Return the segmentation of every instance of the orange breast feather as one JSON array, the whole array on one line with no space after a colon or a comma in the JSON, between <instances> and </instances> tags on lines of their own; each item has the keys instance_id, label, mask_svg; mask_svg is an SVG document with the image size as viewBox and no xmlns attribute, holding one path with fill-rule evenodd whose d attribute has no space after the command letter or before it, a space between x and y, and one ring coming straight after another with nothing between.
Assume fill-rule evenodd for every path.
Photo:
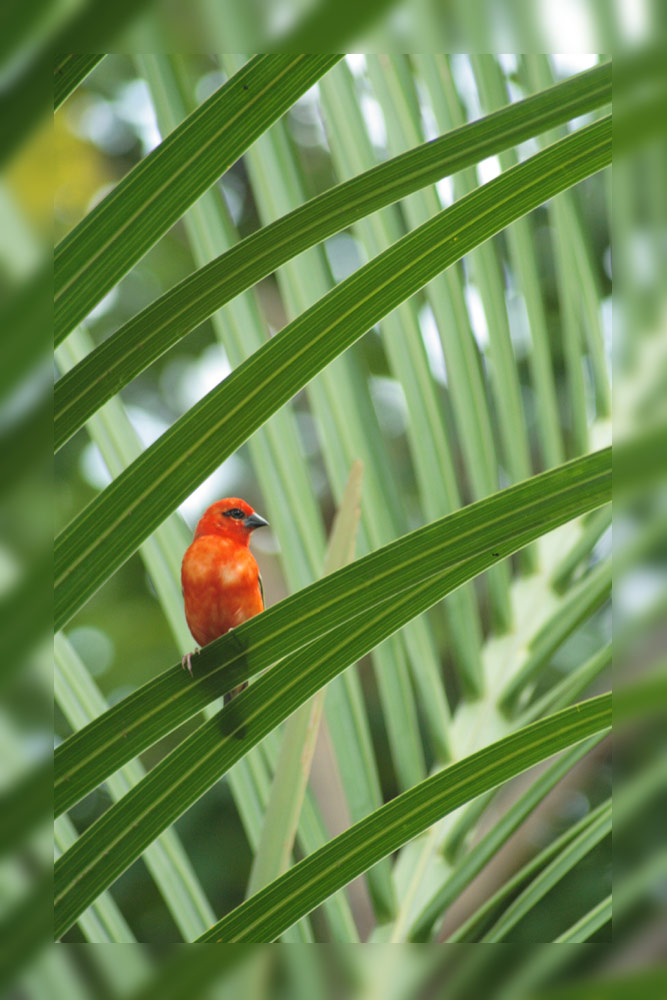
<instances>
[{"instance_id":1,"label":"orange breast feather","mask_svg":"<svg viewBox=\"0 0 667 1000\"><path fill-rule=\"evenodd\" d=\"M247 546L237 544L232 540L215 535L202 535L193 542L185 553L182 565L182 582L185 604L185 613L190 631L199 645L204 646L263 610L257 563Z\"/></svg>"}]
</instances>

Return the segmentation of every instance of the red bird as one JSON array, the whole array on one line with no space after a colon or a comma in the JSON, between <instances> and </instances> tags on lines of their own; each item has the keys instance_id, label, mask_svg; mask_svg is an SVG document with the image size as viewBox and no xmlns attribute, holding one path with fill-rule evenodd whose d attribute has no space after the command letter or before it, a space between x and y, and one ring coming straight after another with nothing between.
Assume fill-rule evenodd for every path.
<instances>
[{"instance_id":1,"label":"red bird","mask_svg":"<svg viewBox=\"0 0 667 1000\"><path fill-rule=\"evenodd\" d=\"M258 527L265 526L269 523L242 499L226 498L211 505L198 523L192 543L185 553L182 564L181 577L185 606L185 616L192 635L200 646L205 646L264 609L262 584L257 564L249 549L250 534ZM225 704L248 685L244 683L225 695ZM190 653L183 657L182 664L192 674L191 656L195 654Z\"/></svg>"}]
</instances>

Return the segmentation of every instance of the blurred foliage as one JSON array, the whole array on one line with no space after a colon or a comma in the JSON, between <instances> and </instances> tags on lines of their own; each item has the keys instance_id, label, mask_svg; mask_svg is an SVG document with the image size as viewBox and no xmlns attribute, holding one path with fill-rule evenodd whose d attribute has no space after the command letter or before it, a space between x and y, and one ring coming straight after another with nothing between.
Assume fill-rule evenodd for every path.
<instances>
[{"instance_id":1,"label":"blurred foliage","mask_svg":"<svg viewBox=\"0 0 667 1000\"><path fill-rule=\"evenodd\" d=\"M195 989L212 996L366 996L381 983L387 997L457 997L477 993L498 998L664 996L665 969L650 967L664 955L665 870L660 815L664 815L664 704L656 699L652 722L629 720L617 738L618 789L630 792L629 821L614 839L619 898L614 944L527 946L556 932L560 900L573 890L587 897L609 860L608 845L574 872L516 934L518 943L483 949L473 946L328 946L317 949L191 949L167 946L179 936L146 869L138 862L119 881L113 891L137 938L162 942L151 950L137 945L80 947L81 931L72 931L68 948L39 949L49 936L44 917L49 856L41 782L50 736L50 679L44 640L48 615L48 537L54 519L60 527L108 481L107 473L83 431L58 454L53 503L50 497L46 386L50 245L156 142L155 125L130 57L105 59L62 109L53 132L39 125L49 109L52 51L95 51L103 38L106 51L142 51L146 28L158 25L165 51L260 50L303 43L328 50L342 19L332 19L333 4L248 4L222 38L201 4L193 11L171 3L104 5L7 3L0 55L0 109L4 120L0 281L5 336L2 344L0 434L5 470L0 514L3 633L18 636L2 674L2 794L6 810L24 795L21 840L1 866L3 973L26 963L12 996L178 997ZM660 676L665 635L664 419L655 421L665 399L665 117L650 110L664 106L664 51L642 48L630 58L617 57L620 84L614 99L627 118L618 138L627 158L614 167L615 432L628 436L657 421L653 489L624 503L616 525L621 548L639 539L637 558L622 567L614 614L623 639L616 669L622 681ZM365 51L566 51L575 33L582 51L610 51L629 38L640 42L664 34L661 10L651 5L627 5L580 4L576 32L569 16L547 17L549 4L421 3L346 6L347 26L337 43L366 37ZM180 651L136 555L81 612L69 636L112 703L178 657ZM145 444L174 420L223 372L209 320L122 393ZM227 783L219 783L176 825L217 913L242 898L251 856ZM97 342L196 266L180 221L95 312L88 327ZM418 506L410 474L404 416L378 336L372 332L354 350L374 378L374 401L388 430L408 510ZM325 188L334 178L313 110L305 104L288 115L291 138L300 151L309 195ZM611 280L607 230L599 201L612 193L589 183L576 193L606 310ZM536 243L555 373L562 379L558 296L546 212L537 213ZM610 779L607 765L592 779L567 793L531 835L540 846L598 800ZM245 446L183 510L191 523L210 497L234 491L254 501L258 492ZM540 683L564 674L607 633L609 611L605 608L556 653ZM301 438L326 521L335 508L304 394L295 401ZM240 233L252 232L259 220L242 161L226 174L223 190ZM387 798L395 791L376 683L366 663L360 670ZM272 329L281 327L285 314L273 277L259 287L261 302ZM203 98L218 81L216 62L209 56L193 56L191 62ZM277 556L271 549L259 553L274 601L286 591ZM84 829L109 801L102 789L77 806L72 817ZM224 853L237 859L225 885L219 880L221 846L207 831L224 829ZM519 375L529 416L539 405L528 385L527 363L517 348ZM184 734L179 731L143 755L149 767ZM430 614L439 645L448 633L441 616ZM438 395L449 424L453 415L443 382ZM122 22L144 6L149 16L128 25ZM56 713L56 734L66 736L68 724ZM456 693L451 664L445 659L448 688ZM494 241L507 267L503 239Z\"/></svg>"}]
</instances>

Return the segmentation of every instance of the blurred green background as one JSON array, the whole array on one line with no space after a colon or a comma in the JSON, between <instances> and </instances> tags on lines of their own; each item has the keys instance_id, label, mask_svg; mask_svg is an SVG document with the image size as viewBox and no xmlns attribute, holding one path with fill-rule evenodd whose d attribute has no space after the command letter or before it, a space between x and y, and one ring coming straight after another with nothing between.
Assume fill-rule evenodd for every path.
<instances>
[{"instance_id":1,"label":"blurred green background","mask_svg":"<svg viewBox=\"0 0 667 1000\"><path fill-rule=\"evenodd\" d=\"M55 127L35 127L9 161L3 178L3 286L10 309L39 270L52 238L59 239L159 139L147 89L131 56L106 58L55 118ZM19 622L11 602L6 619L32 641L17 646L24 654L8 664L25 666L20 680L4 685L5 749L3 787L9 791L43 759L49 728L48 647L36 643L45 615L43 552L54 520L58 529L109 480L95 449L81 432L57 456L54 505L48 496L49 474L41 438L28 421L39 409L45 369L39 351L45 325L36 322L35 352L26 353L30 386L3 411L3 445L14 474L3 495L3 579L8 595L25 568L37 610ZM615 191L615 232L622 296L615 304L616 367L621 433L632 435L659 411L664 377L664 133L654 118L648 136L635 134ZM601 970L603 986L586 985L586 996L607 995L604 979L652 964L661 954L665 884L660 817L664 812L664 705L656 704L653 719L628 728L619 738L621 781L632 789L649 776L658 791L615 837L616 870L628 886L628 901L615 924L616 948L567 946L553 973L540 949L508 948L498 960L511 979L535 959L535 985L515 983L513 996L530 995L569 971L575 996L579 977ZM108 700L114 702L181 656L138 557L132 558L79 614L68 635ZM629 637L618 660L622 678L661 668L660 648L664 648L664 534L654 528L664 515L663 450L654 455L659 484L650 496L632 500L623 512L622 538L654 534L632 572L623 572L617 614ZM22 976L23 995L62 996L134 995L140 989L168 991L172 968L162 983L156 979L168 953L100 947L47 952ZM225 373L225 361L208 322L126 388L122 397L143 443L150 442ZM251 855L226 783L221 781L176 826L217 914L243 897ZM89 330L97 342L195 267L180 222L139 264L89 319ZM405 433L405 408L388 369L378 336L370 334L354 349L370 376L376 414L386 432L408 511L421 523ZM400 948L407 972L395 995L412 996L425 982L430 995L456 996L456 981L437 961L462 967L461 982L493 990L503 977L491 958L479 964L471 947L449 948L446 958L420 948L420 972L410 980L411 947ZM136 864L116 884L113 890L137 937L165 943L179 938L143 864ZM327 187L334 178L314 101L304 100L288 115L289 133L310 195ZM606 190L597 177L576 191L604 304L605 331L610 337L610 266ZM558 893L596 897L601 872L611 874L607 842L531 918L530 925L514 928L515 941L549 940L558 930ZM181 510L191 526L210 500L226 494L242 495L262 511L264 502L243 447ZM268 976L263 959L245 972L272 995L328 995L330 968L301 957ZM577 789L563 791L557 806L530 832L530 848L545 842L608 791L610 772L606 759ZM8 922L48 852L39 829L16 855L9 856L3 868L3 898ZM547 218L539 212L537 229L538 267L544 286L555 374L562 373L558 298ZM325 524L330 524L335 505L318 446L317 428L304 397L295 401L303 447ZM236 164L222 184L228 208L243 235L259 224L244 164ZM559 651L549 669L565 670L609 632L607 607ZM396 792L374 682L366 664L362 674L386 797ZM275 538L257 536L256 549L272 604L286 593ZM329 963L352 977L339 989L361 993L381 974L370 958L346 963L339 948ZM631 124L645 95L632 88L650 51L640 51L637 62L630 58L619 101ZM331 240L329 260L335 278L359 264L359 248L351 238ZM215 59L206 55L187 58L202 99L220 82ZM600 23L589 9L589 48L607 52L618 35L618 15ZM273 279L267 279L258 290L267 326L278 330L286 318ZM423 335L445 413L450 410L439 345L426 323ZM81 803L72 814L81 830L109 804L102 790ZM518 339L516 349L526 412L536 409ZM224 829L224 850L236 859L221 885L220 842L207 833ZM557 71L566 75L596 58L578 55L554 61ZM451 6L463 35L477 12L468 4ZM484 323L474 298L468 302L475 335L484 344ZM144 755L149 766L172 744L176 734ZM660 107L665 98L661 72L650 78ZM643 996L660 995L664 981L645 980ZM455 702L456 684L446 653L442 664ZM513 4L508 6L509 38L517 38ZM58 712L54 726L59 739L69 731ZM556 35L562 42L572 29L561 20ZM650 15L634 34L641 41L651 24ZM510 57L502 64L511 82L515 60ZM379 127L370 100L366 108L372 128ZM186 983L191 983L197 965L185 965ZM461 86L465 92L466 60L460 58ZM32 296L31 307L39 316L43 299ZM494 241L506 266L504 239ZM237 979L216 988L239 991ZM389 948L377 962L390 968ZM374 135L380 156L383 149L381 130ZM517 305L517 331L526 324ZM434 613L435 632L445 628ZM76 929L67 940L82 940Z\"/></svg>"}]
</instances>

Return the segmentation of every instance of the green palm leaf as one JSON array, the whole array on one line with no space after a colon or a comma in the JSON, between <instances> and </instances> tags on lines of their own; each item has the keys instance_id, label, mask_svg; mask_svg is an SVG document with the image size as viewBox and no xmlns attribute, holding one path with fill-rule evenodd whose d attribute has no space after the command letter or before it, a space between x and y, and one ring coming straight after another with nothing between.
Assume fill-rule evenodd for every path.
<instances>
[{"instance_id":1,"label":"green palm leaf","mask_svg":"<svg viewBox=\"0 0 667 1000\"><path fill-rule=\"evenodd\" d=\"M66 740L56 751L55 814L68 808L118 767L244 679L304 645L307 650L318 635L326 641L330 631L352 621L367 622L373 608L384 610L404 595L418 594L425 581L434 584L435 600L543 532L610 500L612 452L608 449L543 474L437 521L359 560L281 602L204 649L197 658L194 684L184 675L179 663ZM364 652L374 644L364 643Z\"/></svg>"},{"instance_id":2,"label":"green palm leaf","mask_svg":"<svg viewBox=\"0 0 667 1000\"><path fill-rule=\"evenodd\" d=\"M338 56L266 55L254 57L133 170L57 247L54 262L55 307L55 345L59 344L68 333L205 190L239 157L243 151L305 91L342 57Z\"/></svg>"},{"instance_id":3,"label":"green palm leaf","mask_svg":"<svg viewBox=\"0 0 667 1000\"><path fill-rule=\"evenodd\" d=\"M380 318L466 252L558 192L607 165L611 157L611 118L606 118L570 136L469 195L403 239L338 286L265 345L181 419L103 492L58 538L55 550L55 627L60 628L111 573L120 566L164 517L281 405Z\"/></svg>"},{"instance_id":4,"label":"green palm leaf","mask_svg":"<svg viewBox=\"0 0 667 1000\"><path fill-rule=\"evenodd\" d=\"M368 170L317 197L246 238L206 266L202 267L138 314L56 383L54 403L55 430L54 447L59 448L106 400L186 334L233 297L279 267L286 260L368 214L418 189L554 125L608 103L611 97L611 66L603 65L474 123L464 126Z\"/></svg>"},{"instance_id":5,"label":"green palm leaf","mask_svg":"<svg viewBox=\"0 0 667 1000\"><path fill-rule=\"evenodd\" d=\"M371 864L395 850L451 810L564 748L592 734L609 728L611 724L611 695L607 694L573 706L528 727L447 768L401 795L300 863L220 921L197 941L202 943L271 941L283 929Z\"/></svg>"}]
</instances>

